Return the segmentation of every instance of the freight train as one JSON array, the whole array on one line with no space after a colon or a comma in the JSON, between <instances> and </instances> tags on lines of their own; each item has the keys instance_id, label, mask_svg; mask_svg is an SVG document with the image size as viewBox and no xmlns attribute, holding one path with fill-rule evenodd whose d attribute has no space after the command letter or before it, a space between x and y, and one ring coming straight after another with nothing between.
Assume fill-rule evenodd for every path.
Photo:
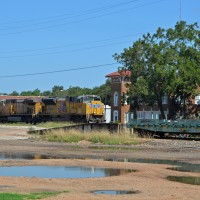
<instances>
[{"instance_id":1,"label":"freight train","mask_svg":"<svg viewBox=\"0 0 200 200\"><path fill-rule=\"evenodd\" d=\"M64 99L59 98L39 97L18 97L12 98L8 96L1 96L0 103L0 123L9 122L20 122L33 123L35 124L40 122L53 121L64 121L87 122L105 122L104 115L104 105L101 101L100 97L96 95L83 95L76 97L67 97Z\"/></svg>"}]
</instances>

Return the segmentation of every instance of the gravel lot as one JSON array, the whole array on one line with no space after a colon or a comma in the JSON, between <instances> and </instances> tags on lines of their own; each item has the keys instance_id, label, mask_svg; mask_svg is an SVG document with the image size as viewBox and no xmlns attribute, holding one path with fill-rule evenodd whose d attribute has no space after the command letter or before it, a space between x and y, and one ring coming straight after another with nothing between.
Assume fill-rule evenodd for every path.
<instances>
[{"instance_id":1,"label":"gravel lot","mask_svg":"<svg viewBox=\"0 0 200 200\"><path fill-rule=\"evenodd\" d=\"M44 154L58 159L36 159L32 160L14 159L7 159L0 160L1 166L41 165L66 166L85 166L132 169L137 171L128 174L124 174L117 176L101 178L75 179L49 179L34 177L30 178L24 177L0 177L0 190L5 192L18 192L55 191L61 191L68 190L70 193L63 193L55 197L46 199L61 199L65 200L72 199L80 200L92 199L96 200L105 199L136 199L141 200L152 199L164 200L185 199L199 199L200 193L200 186L180 183L166 180L166 177L170 175L181 176L191 176L200 177L199 173L173 171L168 169L169 165L154 164L146 163L116 162L116 160L139 159L146 159L175 160L184 162L200 164L200 141L170 140L166 140L154 139L144 144L135 146L117 146L95 145L85 142L81 142L78 144L53 143L42 141L37 141L28 138L27 131L28 127L23 128L9 127L4 127L0 126L0 154L14 154L18 153L25 154L31 154L39 155ZM125 195L94 195L90 191L99 190L113 190L130 190L139 191L135 194ZM64 157L70 159L61 159ZM114 161L105 161L109 159Z\"/></svg>"}]
</instances>

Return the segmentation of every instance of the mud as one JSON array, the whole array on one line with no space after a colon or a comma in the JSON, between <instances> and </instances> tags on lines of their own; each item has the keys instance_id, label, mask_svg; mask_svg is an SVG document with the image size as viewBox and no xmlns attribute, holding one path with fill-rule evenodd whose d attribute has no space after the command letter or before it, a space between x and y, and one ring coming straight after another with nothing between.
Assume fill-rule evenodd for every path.
<instances>
[{"instance_id":1,"label":"mud","mask_svg":"<svg viewBox=\"0 0 200 200\"><path fill-rule=\"evenodd\" d=\"M200 193L199 185L188 184L167 180L167 176L173 176L188 177L186 176L200 177L200 174L196 172L181 172L169 169L174 166L163 164L155 164L147 163L127 162L127 159L154 159L178 161L196 164L200 164L200 141L183 141L161 140L156 139L142 145L132 146L107 146L99 144L93 145L87 142L83 141L77 144L57 143L52 143L30 139L26 133L26 129L4 128L0 127L0 154L31 154L36 156L32 160L22 159L16 159L8 158L0 160L0 166L80 166L99 167L117 169L131 169L135 171L128 173L122 173L117 176L94 178L49 178L27 177L0 177L0 192L16 192L25 193L45 191L70 191L67 193L62 193L55 197L50 197L45 199L64 200L74 199L77 200L89 200L114 199L119 200L124 199L129 200L133 199L144 200L148 199L157 200L191 199L195 200L199 199ZM93 191L133 191L133 193L116 195L108 194L94 194ZM46 155L49 159L42 159L41 155Z\"/></svg>"}]
</instances>

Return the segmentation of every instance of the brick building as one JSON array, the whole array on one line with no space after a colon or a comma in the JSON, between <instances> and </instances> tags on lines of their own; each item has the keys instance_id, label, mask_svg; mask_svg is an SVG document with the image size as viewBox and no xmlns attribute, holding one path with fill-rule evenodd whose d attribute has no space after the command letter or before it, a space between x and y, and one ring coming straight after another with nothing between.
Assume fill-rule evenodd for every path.
<instances>
[{"instance_id":1,"label":"brick building","mask_svg":"<svg viewBox=\"0 0 200 200\"><path fill-rule=\"evenodd\" d=\"M122 96L126 94L127 90L126 83L130 83L130 80L131 72L127 70L125 71L120 73L119 71L106 75L106 76L111 82L111 121L116 122L126 123L127 119L127 112L129 112L130 106L128 105L127 104L126 100L122 106Z\"/></svg>"},{"instance_id":2,"label":"brick building","mask_svg":"<svg viewBox=\"0 0 200 200\"><path fill-rule=\"evenodd\" d=\"M110 78L111 86L111 121L116 122L120 122L124 125L128 120L128 113L130 110L130 105L127 104L126 100L126 96L127 89L126 84L130 82L131 72L132 71L126 70L122 72L114 72L107 75L106 76L109 80ZM158 105L155 105L151 106L144 104L141 103L136 113L137 115L137 119L161 119L161 114ZM200 110L200 94L193 99L192 98L190 102L187 102L188 113L191 117L196 115ZM167 96L163 96L162 100L164 111L164 113L167 120L171 115L173 111L173 110L170 105L170 100ZM122 99L124 102L124 98L125 96L125 101L122 105ZM200 88L198 88L198 89L200 93Z\"/></svg>"},{"instance_id":3,"label":"brick building","mask_svg":"<svg viewBox=\"0 0 200 200\"><path fill-rule=\"evenodd\" d=\"M126 70L122 72L114 72L107 75L106 76L109 80L110 78L111 86L111 121L116 122L120 122L123 124L127 123L128 119L128 113L130 110L130 105L128 105L126 101L127 97L126 95L127 89L126 84L131 82L130 81L131 75L131 71L127 70ZM137 111L137 119L160 119L160 111L157 105L152 106L144 105L146 104L141 104L139 109ZM168 118L169 110L168 100L167 96L163 96L163 102L164 112L166 116L166 118ZM122 103L123 100L123 105Z\"/></svg>"}]
</instances>

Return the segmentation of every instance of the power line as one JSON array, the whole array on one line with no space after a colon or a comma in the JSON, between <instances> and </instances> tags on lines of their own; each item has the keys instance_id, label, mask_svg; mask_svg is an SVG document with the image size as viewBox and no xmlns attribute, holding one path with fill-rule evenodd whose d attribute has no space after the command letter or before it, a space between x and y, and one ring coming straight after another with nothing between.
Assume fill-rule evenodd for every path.
<instances>
[{"instance_id":1,"label":"power line","mask_svg":"<svg viewBox=\"0 0 200 200\"><path fill-rule=\"evenodd\" d=\"M179 5L180 3L180 7L179 10L180 8L179 13L179 19L181 22L182 14L182 0L180 0Z\"/></svg>"},{"instance_id":2,"label":"power line","mask_svg":"<svg viewBox=\"0 0 200 200\"><path fill-rule=\"evenodd\" d=\"M116 11L115 12L111 12L109 13L96 16L90 17L83 19L73 21L69 22L62 23L54 25L32 29L20 31L7 33L3 34L4 33L0 34L0 36L4 36L16 34L23 33L27 32L36 31L42 30L49 29L56 27L58 27L71 24L78 23L86 21L95 19L111 15L118 14L122 12L129 11L134 9L143 7L149 5L155 4L163 1L167 1L165 0L156 0L158 1L154 1L146 4L141 5L136 7L130 8L125 9Z\"/></svg>"},{"instance_id":3,"label":"power line","mask_svg":"<svg viewBox=\"0 0 200 200\"><path fill-rule=\"evenodd\" d=\"M51 52L41 53L30 54L20 55L10 55L0 56L0 58L6 58L23 57L38 56L47 55L58 54L62 53L71 52L81 51L93 49L104 47L112 46L122 44L133 42L132 40L127 40L125 41L121 41L113 43L107 44L98 45L94 46L80 48L74 49L63 50ZM94 41L88 42L79 43L66 45L57 46L51 47L34 49L13 51L4 52L0 52L1 55L4 54L23 53L26 52L30 52L46 50L50 50L67 47L74 46L90 44L109 41L111 40L115 40L117 39L131 37L146 34L144 33L134 33L136 34L131 34L127 35L114 37L101 40ZM152 32L151 30L150 32Z\"/></svg>"},{"instance_id":4,"label":"power line","mask_svg":"<svg viewBox=\"0 0 200 200\"><path fill-rule=\"evenodd\" d=\"M106 6L101 7L88 10L81 11L81 12L77 14L77 13L64 14L50 17L41 18L26 20L17 21L9 22L0 23L0 25L12 24L28 22L35 21L43 21L43 20L59 18L59 19L56 20L60 20L61 17L71 16L69 18L77 17L80 16L88 14L95 12L109 9L117 7L122 6L136 2L140 1L142 0L130 0L132 1L122 2L124 3L113 4ZM47 20L46 22L48 22ZM2 30L1 28L0 30Z\"/></svg>"},{"instance_id":5,"label":"power line","mask_svg":"<svg viewBox=\"0 0 200 200\"><path fill-rule=\"evenodd\" d=\"M104 39L100 40L85 42L68 44L64 45L48 47L33 49L28 49L12 51L6 51L8 52L4 51L5 52L1 51L0 54L10 54L17 53L30 52L46 50L49 50L61 48L77 46L83 45L92 44L96 43L109 41L123 38L127 38L130 37L145 34L143 33L136 33L134 34L129 34L121 36L120 36L109 38ZM0 58L4 58L4 56L1 56ZM7 57L6 55L5 57Z\"/></svg>"},{"instance_id":6,"label":"power line","mask_svg":"<svg viewBox=\"0 0 200 200\"><path fill-rule=\"evenodd\" d=\"M68 50L59 51L46 53L29 54L25 55L21 55L7 56L0 56L0 58L8 58L25 57L40 56L47 55L60 54L68 52L73 52L87 50L99 48L104 47L112 46L126 43L131 42L133 41L124 41L122 42L121 42L109 44L100 45L96 46L83 48Z\"/></svg>"},{"instance_id":7,"label":"power line","mask_svg":"<svg viewBox=\"0 0 200 200\"><path fill-rule=\"evenodd\" d=\"M42 75L51 74L60 73L64 72L75 71L89 69L103 67L107 66L111 66L119 64L120 63L109 63L107 64L97 65L85 67L74 68L61 70L52 71L42 72L31 73L25 74L10 75L0 76L0 79L7 78L23 77L32 76Z\"/></svg>"}]
</instances>

